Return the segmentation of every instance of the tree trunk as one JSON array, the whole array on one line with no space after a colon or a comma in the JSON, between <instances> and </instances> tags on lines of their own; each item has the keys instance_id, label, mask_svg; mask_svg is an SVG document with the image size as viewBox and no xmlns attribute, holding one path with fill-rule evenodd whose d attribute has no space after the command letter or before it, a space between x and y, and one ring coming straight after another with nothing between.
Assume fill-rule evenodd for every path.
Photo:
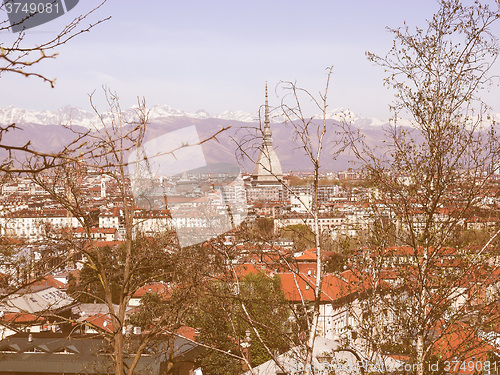
<instances>
[{"instance_id":1,"label":"tree trunk","mask_svg":"<svg viewBox=\"0 0 500 375\"><path fill-rule=\"evenodd\" d=\"M114 335L114 348L115 370L115 375L123 375L125 374L124 370L123 355L123 336L122 332L119 332Z\"/></svg>"},{"instance_id":2,"label":"tree trunk","mask_svg":"<svg viewBox=\"0 0 500 375\"><path fill-rule=\"evenodd\" d=\"M314 219L314 231L316 251L316 264L315 287L315 297L314 302L312 323L310 329L307 343L306 362L306 374L314 373L312 370L312 364L313 358L314 344L319 324L322 284L323 278L322 255L320 239L319 220L318 194L319 176L319 165L316 160L315 167L313 202L312 212Z\"/></svg>"}]
</instances>

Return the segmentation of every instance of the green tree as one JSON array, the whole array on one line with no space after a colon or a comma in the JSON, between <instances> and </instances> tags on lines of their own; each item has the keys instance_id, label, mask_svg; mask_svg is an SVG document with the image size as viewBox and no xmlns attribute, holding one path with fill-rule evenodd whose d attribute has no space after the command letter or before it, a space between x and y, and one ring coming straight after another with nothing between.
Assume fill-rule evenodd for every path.
<instances>
[{"instance_id":1,"label":"green tree","mask_svg":"<svg viewBox=\"0 0 500 375\"><path fill-rule=\"evenodd\" d=\"M267 348L281 353L285 351L291 346L287 338L276 333L287 327L291 328L288 321L290 310L281 288L281 282L278 276L270 277L263 273L250 273L239 281L239 286L233 283L214 281L208 285L203 295L198 299L198 303L190 318L190 324L199 329L201 335L196 339L205 344L236 354L241 353L247 341L246 336L250 334L251 365L256 366L271 359ZM241 360L230 358L218 351L210 351L200 359L204 374L218 374L237 373L242 370Z\"/></svg>"},{"instance_id":2,"label":"green tree","mask_svg":"<svg viewBox=\"0 0 500 375\"><path fill-rule=\"evenodd\" d=\"M268 240L274 237L274 220L271 218L257 218L255 221L255 229L257 237Z\"/></svg>"},{"instance_id":3,"label":"green tree","mask_svg":"<svg viewBox=\"0 0 500 375\"><path fill-rule=\"evenodd\" d=\"M120 301L124 280L124 270L126 255L126 244L119 244L115 246L108 245L94 248L87 255L91 261L85 262L79 276L78 292L72 293L81 302L106 301L106 292L100 277L100 270L93 265L98 264L100 258L106 260L102 266L107 275L113 303L117 305ZM165 236L159 235L155 237L145 237L139 236L132 241L132 253L130 266L132 271L130 283L134 285L132 289L136 289L149 282L153 283L157 281L170 282L174 271L175 256L164 250L172 244Z\"/></svg>"},{"instance_id":4,"label":"green tree","mask_svg":"<svg viewBox=\"0 0 500 375\"><path fill-rule=\"evenodd\" d=\"M295 225L290 225L282 229L281 233L281 237L286 238L293 239L294 243L297 250L300 251L306 250L314 247L315 243L315 237L313 232L307 225L303 224L297 224Z\"/></svg>"}]
</instances>

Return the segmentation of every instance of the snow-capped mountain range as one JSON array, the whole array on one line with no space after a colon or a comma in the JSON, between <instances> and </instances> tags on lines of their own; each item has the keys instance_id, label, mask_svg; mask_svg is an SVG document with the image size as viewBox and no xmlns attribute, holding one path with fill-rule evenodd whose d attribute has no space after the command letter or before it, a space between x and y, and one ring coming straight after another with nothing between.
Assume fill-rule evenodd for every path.
<instances>
[{"instance_id":1,"label":"snow-capped mountain range","mask_svg":"<svg viewBox=\"0 0 500 375\"><path fill-rule=\"evenodd\" d=\"M11 107L0 109L0 125L7 125L12 123L21 124L54 125L76 125L88 128L100 128L100 121L98 116L94 113L68 105L55 111L40 111ZM184 117L198 119L219 119L250 123L259 121L259 116L257 112L251 113L240 111L232 111L228 110L218 114L212 114L202 109L192 113L172 108L166 105L156 105L149 108L149 120L153 122L160 122L164 119L171 117ZM345 119L350 121L359 128L376 127L381 126L387 123L374 118L366 118L360 117L347 109L339 108L327 113L327 118L330 119L340 121ZM136 117L136 107L132 107L124 111L126 118L131 121ZM283 121L278 117L273 117L270 121L277 122ZM104 120L110 116L110 113L103 113ZM321 116L315 116L317 119Z\"/></svg>"},{"instance_id":2,"label":"snow-capped mountain range","mask_svg":"<svg viewBox=\"0 0 500 375\"><path fill-rule=\"evenodd\" d=\"M212 142L203 143L206 160L211 163L234 161L238 150L237 141L244 143L246 132L258 125L259 118L257 113L252 114L243 112L227 111L221 114L211 114L203 110L192 113L177 110L165 105L157 105L149 109L150 124L148 137L152 139L172 131L195 125L200 139L209 139L223 127L227 128ZM92 130L101 128L98 116L78 108L67 106L55 111L36 111L11 107L0 110L0 127L15 123L19 130L2 134L2 143L21 146L28 141L34 149L46 152L53 152L62 148L74 139L75 133L60 124L86 127ZM274 123L272 127L274 147L281 161L283 170L310 170L311 165L310 161L297 145L289 126L279 126L283 119L272 116ZM384 147L383 141L386 137L383 125L388 123L372 118L361 117L346 109L337 109L327 113L327 117L332 120L348 122L363 133L365 144L379 151ZM355 158L351 153L343 153L336 159L326 156L323 161L323 169L333 171L340 171L354 166ZM340 139L337 133L332 130L324 141L324 145L335 145ZM136 109L131 108L124 111L125 121L132 121L137 117ZM246 171L251 171L254 165L248 162L241 161ZM400 125L411 126L408 120L398 120ZM0 150L0 158L8 156L5 151ZM110 113L102 115L107 124ZM493 119L500 121L500 114L494 114ZM325 156L329 151L325 150Z\"/></svg>"},{"instance_id":3,"label":"snow-capped mountain range","mask_svg":"<svg viewBox=\"0 0 500 375\"><path fill-rule=\"evenodd\" d=\"M53 125L74 125L83 126L89 128L100 127L99 117L94 113L90 112L74 107L68 105L55 111L40 111L11 107L0 109L0 124L4 125L13 123L24 124ZM190 113L172 108L166 105L157 105L149 108L149 119L153 121L171 117L186 117L200 119L206 119L210 118L230 120L245 122L255 122L258 118L257 113L253 114L240 111L226 111L221 114L211 114L204 110L200 110L194 113ZM124 111L125 117L131 120L136 116L136 107L132 107ZM109 117L111 113L104 113L104 119Z\"/></svg>"}]
</instances>

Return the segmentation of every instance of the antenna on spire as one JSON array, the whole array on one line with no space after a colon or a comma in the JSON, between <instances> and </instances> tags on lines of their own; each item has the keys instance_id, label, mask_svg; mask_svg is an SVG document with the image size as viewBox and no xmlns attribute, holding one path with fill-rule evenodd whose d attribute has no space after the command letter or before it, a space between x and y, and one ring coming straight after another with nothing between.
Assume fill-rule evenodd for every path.
<instances>
[{"instance_id":1,"label":"antenna on spire","mask_svg":"<svg viewBox=\"0 0 500 375\"><path fill-rule=\"evenodd\" d=\"M268 95L267 83L266 81L265 92L265 117L264 121L263 138L263 144L264 146L268 146L272 145L272 134L270 126L269 114Z\"/></svg>"},{"instance_id":2,"label":"antenna on spire","mask_svg":"<svg viewBox=\"0 0 500 375\"><path fill-rule=\"evenodd\" d=\"M264 125L265 123L265 128L269 128L270 126L269 118L269 114L268 95L268 91L267 82L266 80L265 91L265 118Z\"/></svg>"}]
</instances>

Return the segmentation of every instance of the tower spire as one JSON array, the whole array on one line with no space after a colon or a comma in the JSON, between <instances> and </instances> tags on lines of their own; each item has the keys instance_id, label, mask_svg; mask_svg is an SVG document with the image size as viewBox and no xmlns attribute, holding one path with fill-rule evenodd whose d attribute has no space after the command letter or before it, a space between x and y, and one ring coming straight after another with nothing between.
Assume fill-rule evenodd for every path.
<instances>
[{"instance_id":1,"label":"tower spire","mask_svg":"<svg viewBox=\"0 0 500 375\"><path fill-rule=\"evenodd\" d=\"M268 90L267 83L266 81L265 90L265 126L268 127L269 127L269 114L268 97Z\"/></svg>"},{"instance_id":2,"label":"tower spire","mask_svg":"<svg viewBox=\"0 0 500 375\"><path fill-rule=\"evenodd\" d=\"M267 83L266 81L265 90L265 112L264 125L263 136L264 146L268 146L272 145L272 134L270 126L269 113L268 96L268 92Z\"/></svg>"},{"instance_id":3,"label":"tower spire","mask_svg":"<svg viewBox=\"0 0 500 375\"><path fill-rule=\"evenodd\" d=\"M253 174L254 178L252 183L256 186L260 184L265 185L280 183L279 181L283 176L280 162L272 144L272 134L270 124L267 81L266 83L265 88L264 124L262 128L262 121L260 124L263 136L263 140L259 155L255 165ZM260 106L259 113L260 119L262 119L262 106Z\"/></svg>"}]
</instances>

